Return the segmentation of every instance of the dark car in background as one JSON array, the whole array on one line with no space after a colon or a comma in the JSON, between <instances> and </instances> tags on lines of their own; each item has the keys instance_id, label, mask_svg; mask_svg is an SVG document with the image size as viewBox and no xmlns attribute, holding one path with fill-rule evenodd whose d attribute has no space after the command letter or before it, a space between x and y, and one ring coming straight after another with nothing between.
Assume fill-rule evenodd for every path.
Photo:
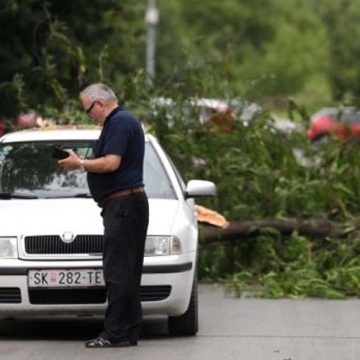
<instances>
[{"instance_id":1,"label":"dark car in background","mask_svg":"<svg viewBox=\"0 0 360 360\"><path fill-rule=\"evenodd\" d=\"M331 107L327 108L323 108L312 116L310 127L307 132L308 139L312 141L316 141L326 136L334 136L348 140L360 139L360 109L353 107Z\"/></svg>"}]
</instances>

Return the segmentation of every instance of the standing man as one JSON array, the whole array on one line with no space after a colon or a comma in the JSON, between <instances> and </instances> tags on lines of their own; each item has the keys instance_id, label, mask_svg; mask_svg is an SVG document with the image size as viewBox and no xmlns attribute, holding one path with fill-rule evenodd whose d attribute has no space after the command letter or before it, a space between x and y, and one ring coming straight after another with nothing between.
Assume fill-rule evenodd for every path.
<instances>
[{"instance_id":1,"label":"standing man","mask_svg":"<svg viewBox=\"0 0 360 360\"><path fill-rule=\"evenodd\" d=\"M142 319L142 312L140 298L140 287L144 250L149 214L147 197L143 187L144 133L140 122L130 113L118 104L118 100L111 88L103 84L93 84L84 89L80 94L81 103L86 112L94 121L102 126L102 131L94 149L95 159L82 159L70 149L70 156L58 162L60 166L67 170L72 170L81 168L88 172L88 184L92 195L94 199L102 209L101 216L103 217L104 233L103 271L107 292L108 306L105 313L104 330L97 338L87 341L85 346L89 348L114 347L123 347L131 345L137 345Z\"/></svg>"}]
</instances>

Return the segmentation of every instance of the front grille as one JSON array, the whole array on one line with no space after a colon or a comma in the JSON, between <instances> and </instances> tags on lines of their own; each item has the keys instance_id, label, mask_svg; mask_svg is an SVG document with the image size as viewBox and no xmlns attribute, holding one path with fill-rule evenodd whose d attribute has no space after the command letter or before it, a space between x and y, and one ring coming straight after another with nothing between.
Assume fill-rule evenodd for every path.
<instances>
[{"instance_id":1,"label":"front grille","mask_svg":"<svg viewBox=\"0 0 360 360\"><path fill-rule=\"evenodd\" d=\"M12 303L21 303L21 295L20 290L19 288L3 287L1 288L0 289L0 302L1 304Z\"/></svg>"},{"instance_id":2,"label":"front grille","mask_svg":"<svg viewBox=\"0 0 360 360\"><path fill-rule=\"evenodd\" d=\"M29 289L29 295L30 303L35 304L98 304L105 303L106 299L106 290L103 288L89 289L41 289ZM165 285L160 286L141 286L141 301L145 302L148 301L158 301L166 299L170 294L171 290L171 286Z\"/></svg>"},{"instance_id":3,"label":"front grille","mask_svg":"<svg viewBox=\"0 0 360 360\"><path fill-rule=\"evenodd\" d=\"M45 235L43 236L29 236L25 237L25 252L28 254L97 254L101 254L103 251L103 235L78 235L72 243L66 243L61 240L60 236L56 235Z\"/></svg>"}]
</instances>

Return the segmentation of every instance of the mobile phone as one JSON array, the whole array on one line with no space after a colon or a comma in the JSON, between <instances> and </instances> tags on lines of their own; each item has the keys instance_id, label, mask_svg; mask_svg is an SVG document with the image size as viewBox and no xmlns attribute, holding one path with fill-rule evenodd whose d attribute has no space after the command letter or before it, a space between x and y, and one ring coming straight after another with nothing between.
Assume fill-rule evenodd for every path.
<instances>
[{"instance_id":1,"label":"mobile phone","mask_svg":"<svg viewBox=\"0 0 360 360\"><path fill-rule=\"evenodd\" d=\"M56 147L54 149L53 147L52 158L59 160L65 159L66 158L70 155L69 152L63 149Z\"/></svg>"}]
</instances>

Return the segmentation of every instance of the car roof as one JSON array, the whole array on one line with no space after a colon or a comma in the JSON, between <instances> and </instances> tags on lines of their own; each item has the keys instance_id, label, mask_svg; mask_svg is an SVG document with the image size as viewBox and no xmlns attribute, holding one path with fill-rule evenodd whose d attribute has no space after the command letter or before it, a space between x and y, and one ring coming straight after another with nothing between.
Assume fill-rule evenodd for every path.
<instances>
[{"instance_id":1,"label":"car roof","mask_svg":"<svg viewBox=\"0 0 360 360\"><path fill-rule=\"evenodd\" d=\"M8 133L4 135L1 139L2 143L14 142L35 141L53 141L76 140L95 140L99 137L101 129L100 127L86 128L79 128L74 126L74 127L70 127L63 128L59 127L49 128L38 128L22 130ZM145 140L148 141L152 140L152 136L148 134L145 134Z\"/></svg>"}]
</instances>

